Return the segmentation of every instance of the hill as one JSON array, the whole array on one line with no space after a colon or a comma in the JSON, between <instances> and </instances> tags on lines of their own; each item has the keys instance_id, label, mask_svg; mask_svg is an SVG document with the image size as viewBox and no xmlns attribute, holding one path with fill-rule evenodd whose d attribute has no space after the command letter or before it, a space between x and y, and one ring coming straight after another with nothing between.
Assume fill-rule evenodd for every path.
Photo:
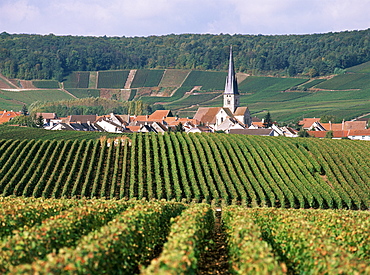
<instances>
[{"instance_id":1,"label":"hill","mask_svg":"<svg viewBox=\"0 0 370 275\"><path fill-rule=\"evenodd\" d=\"M134 134L129 138L118 139L116 144L113 139L91 140L54 140L50 141L34 140L0 140L0 194L7 196L11 195L53 198L67 197L106 198L150 198L192 202L206 202L218 205L239 204L246 206L262 206L296 208L335 208L366 209L370 208L369 188L368 184L370 177L369 143L344 140L331 140L276 138L218 134L170 134L158 135Z\"/></svg>"},{"instance_id":2,"label":"hill","mask_svg":"<svg viewBox=\"0 0 370 275\"><path fill-rule=\"evenodd\" d=\"M0 34L0 70L6 77L30 80L35 79L53 79L61 81L64 77L75 71L93 71L139 69L162 69L167 68L209 70L226 70L228 62L228 47L233 44L235 52L235 63L237 71L253 74L277 72L288 72L290 76L301 74L316 76L332 74L336 68L344 69L370 61L370 49L369 43L370 29L366 30L306 35L233 35L189 34L141 37L92 37L43 35L9 34L4 32Z\"/></svg>"},{"instance_id":3,"label":"hill","mask_svg":"<svg viewBox=\"0 0 370 275\"><path fill-rule=\"evenodd\" d=\"M214 107L222 106L222 94L226 72L189 70L166 69L168 70L136 70L133 74L128 70L122 70L98 72L73 72L62 84L55 81L28 81L27 86L32 88L22 89L21 84L25 80L12 80L2 77L2 82L8 86L0 91L0 108L20 110L24 104L28 105L35 101L52 101L64 99L92 97L100 97L122 101L140 100L149 104L160 104L180 117L192 117L199 106ZM256 76L251 76L239 73L239 87L241 94L241 104L249 107L253 115L263 118L268 110L272 114L273 119L281 123L295 123L303 117L319 117L325 115L335 116L340 122L342 119L349 120L368 113L370 108L370 82L369 73L370 63L366 63L349 69L346 73L324 78L319 78ZM63 89L54 89L59 86Z\"/></svg>"}]
</instances>

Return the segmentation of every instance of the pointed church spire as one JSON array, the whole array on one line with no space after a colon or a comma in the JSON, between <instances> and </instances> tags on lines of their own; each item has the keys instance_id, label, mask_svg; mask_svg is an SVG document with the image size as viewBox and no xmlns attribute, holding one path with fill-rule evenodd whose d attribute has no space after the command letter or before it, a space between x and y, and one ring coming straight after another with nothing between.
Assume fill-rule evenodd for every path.
<instances>
[{"instance_id":1,"label":"pointed church spire","mask_svg":"<svg viewBox=\"0 0 370 275\"><path fill-rule=\"evenodd\" d=\"M240 95L238 89L237 79L235 74L233 57L232 46L230 48L230 54L229 65L228 74L226 80L225 88L224 93L224 102L223 107L225 108L229 108L234 114L235 110L239 107L240 99L239 101Z\"/></svg>"},{"instance_id":2,"label":"pointed church spire","mask_svg":"<svg viewBox=\"0 0 370 275\"><path fill-rule=\"evenodd\" d=\"M224 93L233 94L239 94L238 90L238 86L237 81L235 74L233 57L232 46L230 46L230 55L229 62L228 75L226 80L225 89Z\"/></svg>"}]
</instances>

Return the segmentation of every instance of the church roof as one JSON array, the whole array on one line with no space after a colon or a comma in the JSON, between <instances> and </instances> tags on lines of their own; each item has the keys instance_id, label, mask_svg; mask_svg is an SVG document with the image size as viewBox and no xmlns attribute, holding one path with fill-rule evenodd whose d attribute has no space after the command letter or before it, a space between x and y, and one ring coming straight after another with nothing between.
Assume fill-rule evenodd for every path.
<instances>
[{"instance_id":1,"label":"church roof","mask_svg":"<svg viewBox=\"0 0 370 275\"><path fill-rule=\"evenodd\" d=\"M213 124L216 123L216 117L217 113L221 110L221 107L200 107L194 117L194 119L204 123L209 123Z\"/></svg>"},{"instance_id":2,"label":"church roof","mask_svg":"<svg viewBox=\"0 0 370 275\"><path fill-rule=\"evenodd\" d=\"M247 110L248 112L248 107L239 107L235 110L234 115L235 116L240 116L244 115Z\"/></svg>"},{"instance_id":3,"label":"church roof","mask_svg":"<svg viewBox=\"0 0 370 275\"><path fill-rule=\"evenodd\" d=\"M226 79L225 89L224 93L227 94L232 94L239 95L237 80L235 74L234 63L233 58L232 47L231 45L230 50L229 67L228 71L228 75Z\"/></svg>"}]
</instances>

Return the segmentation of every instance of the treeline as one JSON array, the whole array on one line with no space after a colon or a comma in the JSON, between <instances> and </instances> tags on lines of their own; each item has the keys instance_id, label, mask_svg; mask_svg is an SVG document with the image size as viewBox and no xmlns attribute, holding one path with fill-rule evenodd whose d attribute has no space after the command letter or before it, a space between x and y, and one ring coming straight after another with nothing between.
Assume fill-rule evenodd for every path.
<instances>
[{"instance_id":1,"label":"treeline","mask_svg":"<svg viewBox=\"0 0 370 275\"><path fill-rule=\"evenodd\" d=\"M232 35L190 34L141 37L92 37L44 35L10 34L4 32L0 34L0 72L9 78L32 79L56 79L60 81L72 71L91 71L121 69L165 68L173 68L211 70L227 70L229 46L233 44L234 50L236 70L255 74L275 71L284 71L291 76L302 73L312 76L323 75L333 73L335 69L344 69L370 60L370 29L359 31L350 31L335 33L304 35L277 35L273 36L257 35Z\"/></svg>"},{"instance_id":2,"label":"treeline","mask_svg":"<svg viewBox=\"0 0 370 275\"><path fill-rule=\"evenodd\" d=\"M67 100L52 102L42 102L38 101L31 104L29 108L32 113L36 113L40 112L47 113L56 113L60 117L64 117L70 115L103 115L107 114L112 113L123 115L125 114L136 115L150 114L153 110L152 106L146 104L141 101L131 101L123 102L101 98L84 98L82 99Z\"/></svg>"}]
</instances>

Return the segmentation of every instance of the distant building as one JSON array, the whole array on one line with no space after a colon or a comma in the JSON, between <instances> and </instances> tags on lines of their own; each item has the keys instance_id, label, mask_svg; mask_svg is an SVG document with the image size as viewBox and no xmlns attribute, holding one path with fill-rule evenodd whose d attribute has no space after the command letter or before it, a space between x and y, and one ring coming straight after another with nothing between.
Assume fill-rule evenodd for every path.
<instances>
[{"instance_id":1,"label":"distant building","mask_svg":"<svg viewBox=\"0 0 370 275\"><path fill-rule=\"evenodd\" d=\"M0 124L7 122L8 122L15 117L20 116L21 114L21 112L8 111L4 110L5 111L0 111Z\"/></svg>"},{"instance_id":2,"label":"distant building","mask_svg":"<svg viewBox=\"0 0 370 275\"><path fill-rule=\"evenodd\" d=\"M234 66L232 47L230 47L230 55L228 73L226 80L224 93L223 94L223 107L200 107L193 118L198 121L202 124L211 127L215 130L222 130L227 131L231 128L225 126L229 125L232 128L247 128L251 125L252 121L248 107L240 107L240 95L238 90L238 86Z\"/></svg>"}]
</instances>

